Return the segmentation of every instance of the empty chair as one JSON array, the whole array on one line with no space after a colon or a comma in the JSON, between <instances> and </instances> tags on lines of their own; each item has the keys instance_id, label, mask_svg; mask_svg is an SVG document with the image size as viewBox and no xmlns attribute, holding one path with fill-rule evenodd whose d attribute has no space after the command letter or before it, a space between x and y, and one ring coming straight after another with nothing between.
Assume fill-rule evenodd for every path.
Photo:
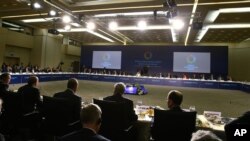
<instances>
[{"instance_id":1,"label":"empty chair","mask_svg":"<svg viewBox=\"0 0 250 141\"><path fill-rule=\"evenodd\" d=\"M190 141L192 133L193 132L195 131L196 116L196 112L174 112L163 110L154 109L154 122L151 131L152 136L154 140L159 141L175 141L173 140L180 141Z\"/></svg>"},{"instance_id":2,"label":"empty chair","mask_svg":"<svg viewBox=\"0 0 250 141\"><path fill-rule=\"evenodd\" d=\"M64 100L66 99L55 98L44 96L43 98L42 113L44 117L44 120L42 126L43 131L47 134L50 135L58 137L66 134L79 129L81 128L80 120L72 121L72 111L73 105L70 101Z\"/></svg>"},{"instance_id":3,"label":"empty chair","mask_svg":"<svg viewBox=\"0 0 250 141\"><path fill-rule=\"evenodd\" d=\"M113 141L130 141L134 139L135 134L133 126L129 123L128 111L126 108L126 104L117 102L101 100L93 99L93 102L99 106L101 108L102 112L102 122L100 130L100 134L112 140Z\"/></svg>"}]
</instances>

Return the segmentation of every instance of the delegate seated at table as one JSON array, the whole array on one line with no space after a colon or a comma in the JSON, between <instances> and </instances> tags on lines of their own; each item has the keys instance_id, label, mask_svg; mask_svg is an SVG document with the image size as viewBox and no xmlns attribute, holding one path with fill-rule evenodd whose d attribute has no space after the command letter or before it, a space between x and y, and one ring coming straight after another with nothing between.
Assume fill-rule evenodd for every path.
<instances>
[{"instance_id":1,"label":"delegate seated at table","mask_svg":"<svg viewBox=\"0 0 250 141\"><path fill-rule=\"evenodd\" d=\"M134 102L128 99L123 97L122 95L124 94L126 86L125 84L120 82L121 83L116 83L114 86L114 91L112 96L108 96L103 99L109 101L121 102L126 103L127 107L126 109L127 109L129 114L128 115L130 121L128 122L132 124L133 122L137 121L138 118L136 114L135 113L133 103Z\"/></svg>"},{"instance_id":2,"label":"delegate seated at table","mask_svg":"<svg viewBox=\"0 0 250 141\"><path fill-rule=\"evenodd\" d=\"M176 90L172 90L168 93L167 100L167 105L169 109L169 111L178 112L183 112L183 111L180 106L183 100L183 96L181 92Z\"/></svg>"},{"instance_id":3,"label":"delegate seated at table","mask_svg":"<svg viewBox=\"0 0 250 141\"><path fill-rule=\"evenodd\" d=\"M101 124L101 116L102 112L99 106L95 104L88 104L82 108L80 115L81 115L82 129L78 131L73 132L64 136L59 139L61 141L110 141L110 140L98 134Z\"/></svg>"}]
</instances>

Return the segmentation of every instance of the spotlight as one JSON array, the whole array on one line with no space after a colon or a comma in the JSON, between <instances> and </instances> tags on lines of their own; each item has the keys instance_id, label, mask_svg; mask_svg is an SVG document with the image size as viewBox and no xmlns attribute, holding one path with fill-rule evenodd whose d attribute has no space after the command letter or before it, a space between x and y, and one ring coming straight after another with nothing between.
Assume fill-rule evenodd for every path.
<instances>
[{"instance_id":1,"label":"spotlight","mask_svg":"<svg viewBox=\"0 0 250 141\"><path fill-rule=\"evenodd\" d=\"M171 25L172 25L174 29L179 30L183 28L184 26L184 22L182 20L174 19L176 20L171 20Z\"/></svg>"},{"instance_id":2,"label":"spotlight","mask_svg":"<svg viewBox=\"0 0 250 141\"><path fill-rule=\"evenodd\" d=\"M147 27L147 23L144 21L139 21L137 25L141 30L143 30Z\"/></svg>"},{"instance_id":3,"label":"spotlight","mask_svg":"<svg viewBox=\"0 0 250 141\"><path fill-rule=\"evenodd\" d=\"M48 14L49 16L53 17L58 15L58 13L54 10L50 10Z\"/></svg>"},{"instance_id":4,"label":"spotlight","mask_svg":"<svg viewBox=\"0 0 250 141\"><path fill-rule=\"evenodd\" d=\"M68 23L72 21L71 20L70 16L66 15L65 14L62 18L62 19L64 23Z\"/></svg>"},{"instance_id":5,"label":"spotlight","mask_svg":"<svg viewBox=\"0 0 250 141\"><path fill-rule=\"evenodd\" d=\"M35 1L36 2L32 2L30 5L32 9L41 9L42 7L42 6L39 2ZM29 5L29 4L28 3L28 5Z\"/></svg>"},{"instance_id":6,"label":"spotlight","mask_svg":"<svg viewBox=\"0 0 250 141\"><path fill-rule=\"evenodd\" d=\"M112 30L116 30L118 26L117 22L112 21L112 22L109 23L109 29Z\"/></svg>"},{"instance_id":7,"label":"spotlight","mask_svg":"<svg viewBox=\"0 0 250 141\"><path fill-rule=\"evenodd\" d=\"M96 26L95 25L93 22L88 22L87 25L87 29L92 30L94 30Z\"/></svg>"},{"instance_id":8,"label":"spotlight","mask_svg":"<svg viewBox=\"0 0 250 141\"><path fill-rule=\"evenodd\" d=\"M67 25L63 28L67 31L70 31L71 30L71 26L69 25Z\"/></svg>"}]
</instances>

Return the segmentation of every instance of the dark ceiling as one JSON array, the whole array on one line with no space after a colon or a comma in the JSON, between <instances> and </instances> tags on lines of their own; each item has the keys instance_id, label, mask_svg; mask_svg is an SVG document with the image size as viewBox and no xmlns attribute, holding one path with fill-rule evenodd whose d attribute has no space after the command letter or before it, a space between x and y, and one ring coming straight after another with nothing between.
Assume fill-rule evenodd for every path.
<instances>
[{"instance_id":1,"label":"dark ceiling","mask_svg":"<svg viewBox=\"0 0 250 141\"><path fill-rule=\"evenodd\" d=\"M28 4L31 0L0 0L0 16L4 22L5 21L36 29L37 28L44 28L48 29L53 28L63 28L64 24L59 21L55 23L51 21L31 23L25 23L21 20L28 19L43 18L48 17L46 13L52 8L56 9L62 13L66 12L73 15L76 18L84 21L78 21L82 26L78 28L85 28L87 20L92 20L96 23L97 27L94 32L98 33L111 39L115 42L123 44L125 41L126 44L143 43L156 43L179 44L192 44L196 42L207 43L238 43L250 38L250 0L176 0L178 15L174 18L183 20L185 24L182 30L174 30L176 41L173 38L173 34L170 29L136 30L126 30L110 31L107 24L111 21L117 21L120 26L136 26L137 21L142 19L146 21L148 25L170 25L169 19L162 15L158 15L155 17L154 15L140 16L124 16L99 18L95 18L94 15L101 14L119 13L152 11L156 10L161 11L165 11L168 9L161 4L167 0L105 0L101 1L97 0L41 0L44 9L38 10L31 9ZM78 32L74 32L61 33L77 41L84 43L97 43L110 42L106 40L86 31ZM199 21L203 23L203 29L195 29L189 24L192 14L194 22ZM209 14L218 12L213 21L208 20ZM194 14L191 13L196 2L198 4ZM197 41L198 37L204 31L204 35L200 40ZM187 31L190 26L190 32Z\"/></svg>"}]
</instances>

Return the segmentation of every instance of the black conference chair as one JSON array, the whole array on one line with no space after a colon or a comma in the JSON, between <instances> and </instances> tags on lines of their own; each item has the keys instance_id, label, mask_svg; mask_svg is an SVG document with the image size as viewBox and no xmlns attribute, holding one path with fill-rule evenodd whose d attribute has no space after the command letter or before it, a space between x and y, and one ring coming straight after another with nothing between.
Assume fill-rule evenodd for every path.
<instances>
[{"instance_id":1,"label":"black conference chair","mask_svg":"<svg viewBox=\"0 0 250 141\"><path fill-rule=\"evenodd\" d=\"M156 141L190 141L192 133L195 131L196 116L196 112L175 112L163 110L155 109L154 112L154 122L151 130L152 138Z\"/></svg>"},{"instance_id":2,"label":"black conference chair","mask_svg":"<svg viewBox=\"0 0 250 141\"><path fill-rule=\"evenodd\" d=\"M2 113L0 119L0 133L4 134L7 139L10 139L17 135L18 128L18 124L20 119L22 115L21 110L21 102L20 95L19 95L15 93L10 92L3 100L3 106Z\"/></svg>"},{"instance_id":3,"label":"black conference chair","mask_svg":"<svg viewBox=\"0 0 250 141\"><path fill-rule=\"evenodd\" d=\"M81 129L81 125L80 120L74 121L71 120L73 104L71 102L64 99L57 98L44 96L43 98L42 113L42 114L44 118L41 127L44 134L49 135L55 137L59 137L79 129Z\"/></svg>"},{"instance_id":4,"label":"black conference chair","mask_svg":"<svg viewBox=\"0 0 250 141\"><path fill-rule=\"evenodd\" d=\"M102 122L100 130L100 134L108 138L113 141L130 141L134 140L135 134L134 136L135 132L133 125L129 126L129 122L125 103L121 103L110 101L101 100L93 99L93 102L99 106L101 108L102 112Z\"/></svg>"}]
</instances>

